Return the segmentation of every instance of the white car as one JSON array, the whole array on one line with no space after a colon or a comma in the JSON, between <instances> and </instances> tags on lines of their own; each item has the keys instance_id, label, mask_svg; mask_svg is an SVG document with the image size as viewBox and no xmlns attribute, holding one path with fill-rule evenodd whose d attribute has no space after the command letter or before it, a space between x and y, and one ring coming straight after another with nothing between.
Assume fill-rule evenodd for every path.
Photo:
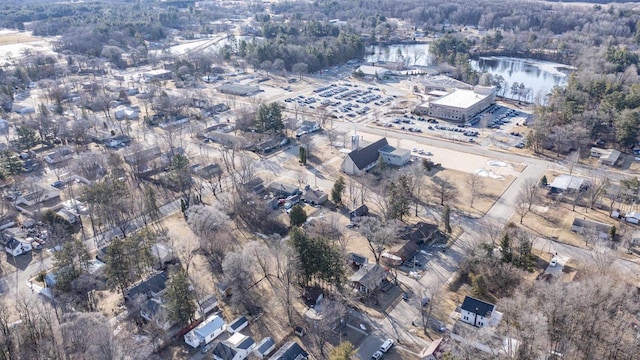
<instances>
[{"instance_id":1,"label":"white car","mask_svg":"<svg viewBox=\"0 0 640 360\"><path fill-rule=\"evenodd\" d=\"M557 264L557 258L554 257L554 259L553 257L549 264L549 266L555 267Z\"/></svg>"},{"instance_id":2,"label":"white car","mask_svg":"<svg viewBox=\"0 0 640 360\"><path fill-rule=\"evenodd\" d=\"M383 354L381 351L376 351L372 356L371 360L372 359L375 360L378 360L382 358Z\"/></svg>"}]
</instances>

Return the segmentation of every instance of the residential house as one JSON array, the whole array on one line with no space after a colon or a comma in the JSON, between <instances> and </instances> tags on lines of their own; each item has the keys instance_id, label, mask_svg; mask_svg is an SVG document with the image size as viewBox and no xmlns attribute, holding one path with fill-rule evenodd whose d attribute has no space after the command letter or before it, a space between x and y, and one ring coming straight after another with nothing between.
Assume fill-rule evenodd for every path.
<instances>
[{"instance_id":1,"label":"residential house","mask_svg":"<svg viewBox=\"0 0 640 360\"><path fill-rule=\"evenodd\" d=\"M236 333L226 340L218 342L213 348L212 353L215 360L243 360L253 351L256 346L255 341L250 337L240 333Z\"/></svg>"},{"instance_id":2,"label":"residential house","mask_svg":"<svg viewBox=\"0 0 640 360\"><path fill-rule=\"evenodd\" d=\"M300 137L306 134L309 134L320 130L320 126L318 122L314 121L308 121L304 120L299 128L296 133L296 137Z\"/></svg>"},{"instance_id":3,"label":"residential house","mask_svg":"<svg viewBox=\"0 0 640 360\"><path fill-rule=\"evenodd\" d=\"M17 205L22 205L31 206L51 200L60 199L60 190L48 185L34 184L31 188L31 192L18 196L15 203Z\"/></svg>"},{"instance_id":4,"label":"residential house","mask_svg":"<svg viewBox=\"0 0 640 360\"><path fill-rule=\"evenodd\" d=\"M400 265L401 264L405 264L411 260L420 249L413 241L407 241L403 243L395 246L390 249L389 253L396 256L394 257L383 257L384 262L391 266L396 266ZM392 261L396 258L399 258L401 262L400 264L397 263L397 261Z\"/></svg>"},{"instance_id":5,"label":"residential house","mask_svg":"<svg viewBox=\"0 0 640 360\"><path fill-rule=\"evenodd\" d=\"M259 359L263 359L275 350L276 344L273 338L269 337L266 337L260 341L256 346L253 352L255 356L259 358Z\"/></svg>"},{"instance_id":6,"label":"residential house","mask_svg":"<svg viewBox=\"0 0 640 360\"><path fill-rule=\"evenodd\" d=\"M184 339L187 344L195 348L209 343L224 332L226 325L222 317L216 314L208 318L196 327L184 335Z\"/></svg>"},{"instance_id":7,"label":"residential house","mask_svg":"<svg viewBox=\"0 0 640 360\"><path fill-rule=\"evenodd\" d=\"M390 145L386 145L379 149L379 154L382 159L384 163L396 166L402 166L406 164L410 161L411 155L411 151L407 149L396 148Z\"/></svg>"},{"instance_id":8,"label":"residential house","mask_svg":"<svg viewBox=\"0 0 640 360\"><path fill-rule=\"evenodd\" d=\"M477 327L487 327L489 324L496 306L494 305L469 296L466 296L461 307L461 320L466 323L470 324Z\"/></svg>"},{"instance_id":9,"label":"residential house","mask_svg":"<svg viewBox=\"0 0 640 360\"><path fill-rule=\"evenodd\" d=\"M324 203L328 200L328 194L320 190L319 190L310 189L306 191L302 197L303 201L307 202L308 203L316 205L320 205Z\"/></svg>"},{"instance_id":10,"label":"residential house","mask_svg":"<svg viewBox=\"0 0 640 360\"><path fill-rule=\"evenodd\" d=\"M567 192L571 193L586 190L590 185L590 181L584 178L570 175L563 174L556 177L549 186L552 193L556 193Z\"/></svg>"},{"instance_id":11,"label":"residential house","mask_svg":"<svg viewBox=\"0 0 640 360\"><path fill-rule=\"evenodd\" d=\"M632 211L626 213L624 218L626 222L627 222L635 224L639 224L640 222L640 212Z\"/></svg>"},{"instance_id":12,"label":"residential house","mask_svg":"<svg viewBox=\"0 0 640 360\"><path fill-rule=\"evenodd\" d=\"M73 150L67 147L59 147L53 151L48 153L44 155L44 159L48 164L53 165L63 162L72 158L74 154Z\"/></svg>"},{"instance_id":13,"label":"residential house","mask_svg":"<svg viewBox=\"0 0 640 360\"><path fill-rule=\"evenodd\" d=\"M222 172L221 167L217 164L211 163L206 165L196 164L190 166L191 173L203 179L208 180L212 179L217 176L223 173Z\"/></svg>"},{"instance_id":14,"label":"residential house","mask_svg":"<svg viewBox=\"0 0 640 360\"><path fill-rule=\"evenodd\" d=\"M265 154L270 153L270 152L288 144L290 139L286 138L283 139L276 137L277 138L272 138L261 142L255 145L255 149L259 152Z\"/></svg>"},{"instance_id":15,"label":"residential house","mask_svg":"<svg viewBox=\"0 0 640 360\"><path fill-rule=\"evenodd\" d=\"M268 186L268 190L276 196L281 197L287 197L299 194L301 194L300 189L296 186L275 181Z\"/></svg>"},{"instance_id":16,"label":"residential house","mask_svg":"<svg viewBox=\"0 0 640 360\"><path fill-rule=\"evenodd\" d=\"M351 223L355 220L360 217L367 216L369 212L369 210L367 206L363 204L349 213Z\"/></svg>"},{"instance_id":17,"label":"residential house","mask_svg":"<svg viewBox=\"0 0 640 360\"><path fill-rule=\"evenodd\" d=\"M400 238L407 241L411 241L416 244L425 243L433 239L435 235L439 234L438 225L424 222L420 222L408 229L400 235Z\"/></svg>"},{"instance_id":18,"label":"residential house","mask_svg":"<svg viewBox=\"0 0 640 360\"><path fill-rule=\"evenodd\" d=\"M389 145L386 138L383 138L365 147L359 148L356 144L356 149L350 152L343 161L340 169L347 174L359 176L373 168L377 163L380 156L379 150Z\"/></svg>"},{"instance_id":19,"label":"residential house","mask_svg":"<svg viewBox=\"0 0 640 360\"><path fill-rule=\"evenodd\" d=\"M117 120L125 120L123 119L132 120L137 120L139 117L139 108L135 107L131 107L124 105L119 105L119 106L115 108L113 112L116 119Z\"/></svg>"},{"instance_id":20,"label":"residential house","mask_svg":"<svg viewBox=\"0 0 640 360\"><path fill-rule=\"evenodd\" d=\"M242 316L237 318L227 325L227 331L229 334L233 334L237 333L243 329L248 326L249 323L247 318L244 316Z\"/></svg>"},{"instance_id":21,"label":"residential house","mask_svg":"<svg viewBox=\"0 0 640 360\"><path fill-rule=\"evenodd\" d=\"M387 279L387 271L381 266L377 264L364 264L360 269L349 278L352 285L352 288L359 292L368 293L376 291Z\"/></svg>"},{"instance_id":22,"label":"residential house","mask_svg":"<svg viewBox=\"0 0 640 360\"><path fill-rule=\"evenodd\" d=\"M307 360L309 356L307 352L296 342L289 342L284 345L275 353L268 359L273 360Z\"/></svg>"},{"instance_id":23,"label":"residential house","mask_svg":"<svg viewBox=\"0 0 640 360\"><path fill-rule=\"evenodd\" d=\"M164 301L160 298L149 298L140 308L140 313L141 317L148 321L152 323L159 328L164 330L168 330L175 324L169 320L168 311Z\"/></svg>"},{"instance_id":24,"label":"residential house","mask_svg":"<svg viewBox=\"0 0 640 360\"><path fill-rule=\"evenodd\" d=\"M141 296L145 296L149 298L154 297L158 297L160 293L164 291L166 287L166 282L168 278L168 273L164 271L155 274L143 281L138 284L131 287L125 291L125 301L130 301L135 299Z\"/></svg>"},{"instance_id":25,"label":"residential house","mask_svg":"<svg viewBox=\"0 0 640 360\"><path fill-rule=\"evenodd\" d=\"M265 191L264 182L261 178L257 177L243 184L243 186L246 190L255 194L260 194L264 192Z\"/></svg>"},{"instance_id":26,"label":"residential house","mask_svg":"<svg viewBox=\"0 0 640 360\"><path fill-rule=\"evenodd\" d=\"M56 211L56 214L70 224L74 224L79 221L79 217L72 211L68 209L63 207Z\"/></svg>"},{"instance_id":27,"label":"residential house","mask_svg":"<svg viewBox=\"0 0 640 360\"><path fill-rule=\"evenodd\" d=\"M600 238L604 240L608 239L612 226L607 224L583 218L584 219L576 218L573 221L571 228L571 231L584 235L590 232L595 232Z\"/></svg>"},{"instance_id":28,"label":"residential house","mask_svg":"<svg viewBox=\"0 0 640 360\"><path fill-rule=\"evenodd\" d=\"M33 249L30 243L21 241L14 238L5 243L5 251L9 254L13 256L17 256L28 253Z\"/></svg>"},{"instance_id":29,"label":"residential house","mask_svg":"<svg viewBox=\"0 0 640 360\"><path fill-rule=\"evenodd\" d=\"M616 163L621 155L620 151L613 149L603 149L595 147L592 147L590 151L590 156L598 158L600 163L606 165L611 166L615 166Z\"/></svg>"},{"instance_id":30,"label":"residential house","mask_svg":"<svg viewBox=\"0 0 640 360\"><path fill-rule=\"evenodd\" d=\"M138 166L159 158L162 154L162 151L158 145L152 147L132 152L124 155L124 161L129 165L134 166Z\"/></svg>"},{"instance_id":31,"label":"residential house","mask_svg":"<svg viewBox=\"0 0 640 360\"><path fill-rule=\"evenodd\" d=\"M317 286L311 287L305 287L303 291L303 296L305 305L312 308L320 304L324 297L323 291L321 287Z\"/></svg>"}]
</instances>

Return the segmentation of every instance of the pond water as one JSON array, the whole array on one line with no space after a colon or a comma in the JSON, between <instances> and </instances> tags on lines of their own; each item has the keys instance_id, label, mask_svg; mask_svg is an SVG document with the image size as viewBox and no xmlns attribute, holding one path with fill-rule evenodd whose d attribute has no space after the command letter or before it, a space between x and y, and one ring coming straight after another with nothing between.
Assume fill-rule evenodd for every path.
<instances>
[{"instance_id":1,"label":"pond water","mask_svg":"<svg viewBox=\"0 0 640 360\"><path fill-rule=\"evenodd\" d=\"M529 96L530 100L542 99L556 85L566 85L568 75L572 68L562 64L524 58L502 57L483 57L476 60L470 60L472 68L481 72L487 72L493 75L501 75L506 82L507 90L503 95L507 97L518 97L510 93L509 89L514 82L521 83L530 90ZM421 44L403 44L377 45L368 47L365 61L374 62L382 61L403 62L408 65L427 66L433 65L433 60L429 53L429 44L419 43Z\"/></svg>"},{"instance_id":2,"label":"pond water","mask_svg":"<svg viewBox=\"0 0 640 360\"><path fill-rule=\"evenodd\" d=\"M471 66L476 70L482 72L487 72L493 75L501 75L507 84L507 89L511 87L514 82L523 83L525 87L531 89L531 100L543 100L546 94L550 93L553 87L566 85L568 76L572 68L566 65L550 62L528 59L505 57L483 57L476 60L471 60ZM504 95L512 98L514 97L509 90Z\"/></svg>"}]
</instances>

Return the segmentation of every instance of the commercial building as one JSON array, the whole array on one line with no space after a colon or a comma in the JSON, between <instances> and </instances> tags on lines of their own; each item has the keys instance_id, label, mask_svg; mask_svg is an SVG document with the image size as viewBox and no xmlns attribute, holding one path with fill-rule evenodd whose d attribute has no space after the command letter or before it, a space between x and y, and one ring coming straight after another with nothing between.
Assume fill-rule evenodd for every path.
<instances>
[{"instance_id":1,"label":"commercial building","mask_svg":"<svg viewBox=\"0 0 640 360\"><path fill-rule=\"evenodd\" d=\"M416 114L429 116L463 123L495 103L495 87L487 87L475 86L472 90L464 89L456 89L444 96L426 102L417 106L414 111ZM437 92L442 90L433 90Z\"/></svg>"}]
</instances>

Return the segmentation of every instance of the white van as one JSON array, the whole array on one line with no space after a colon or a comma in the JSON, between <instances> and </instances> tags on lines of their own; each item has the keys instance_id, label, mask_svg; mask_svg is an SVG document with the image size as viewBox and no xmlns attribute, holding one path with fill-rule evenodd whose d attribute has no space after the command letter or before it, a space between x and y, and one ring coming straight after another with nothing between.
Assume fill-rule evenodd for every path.
<instances>
[{"instance_id":1,"label":"white van","mask_svg":"<svg viewBox=\"0 0 640 360\"><path fill-rule=\"evenodd\" d=\"M384 353L385 353L392 347L394 343L392 339L388 339L381 345L380 350Z\"/></svg>"}]
</instances>

